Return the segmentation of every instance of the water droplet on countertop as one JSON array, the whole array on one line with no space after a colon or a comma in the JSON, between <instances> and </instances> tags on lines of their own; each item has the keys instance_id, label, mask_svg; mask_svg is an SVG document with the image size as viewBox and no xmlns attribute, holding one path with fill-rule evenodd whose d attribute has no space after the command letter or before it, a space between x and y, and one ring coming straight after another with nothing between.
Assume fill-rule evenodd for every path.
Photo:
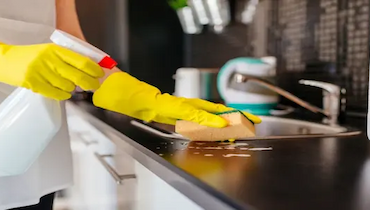
<instances>
[{"instance_id":1,"label":"water droplet on countertop","mask_svg":"<svg viewBox=\"0 0 370 210\"><path fill-rule=\"evenodd\" d=\"M245 146L250 145L248 143L238 142L236 142L235 145L238 146Z\"/></svg>"},{"instance_id":2,"label":"water droplet on countertop","mask_svg":"<svg viewBox=\"0 0 370 210\"><path fill-rule=\"evenodd\" d=\"M224 154L223 157L228 157L226 158L231 157L249 157L252 155L246 154Z\"/></svg>"},{"instance_id":3,"label":"water droplet on countertop","mask_svg":"<svg viewBox=\"0 0 370 210\"><path fill-rule=\"evenodd\" d=\"M216 150L221 150L224 148L222 147L204 147L201 149L205 149Z\"/></svg>"},{"instance_id":4,"label":"water droplet on countertop","mask_svg":"<svg viewBox=\"0 0 370 210\"><path fill-rule=\"evenodd\" d=\"M274 149L272 147L268 147L266 148L248 148L249 151L270 151Z\"/></svg>"},{"instance_id":5,"label":"water droplet on countertop","mask_svg":"<svg viewBox=\"0 0 370 210\"><path fill-rule=\"evenodd\" d=\"M227 146L224 148L230 150L235 150L237 148L235 146L231 145Z\"/></svg>"}]
</instances>

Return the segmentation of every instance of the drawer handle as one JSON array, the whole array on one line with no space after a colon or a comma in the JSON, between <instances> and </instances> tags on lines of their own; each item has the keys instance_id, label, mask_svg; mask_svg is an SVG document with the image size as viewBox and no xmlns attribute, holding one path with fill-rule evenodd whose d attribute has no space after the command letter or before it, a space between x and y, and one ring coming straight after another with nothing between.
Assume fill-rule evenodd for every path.
<instances>
[{"instance_id":1,"label":"drawer handle","mask_svg":"<svg viewBox=\"0 0 370 210\"><path fill-rule=\"evenodd\" d=\"M99 143L95 140L91 140L91 141L86 140L83 136L84 133L76 132L75 131L75 135L81 140L81 142L87 146L94 145L92 144L97 144Z\"/></svg>"},{"instance_id":2,"label":"drawer handle","mask_svg":"<svg viewBox=\"0 0 370 210\"><path fill-rule=\"evenodd\" d=\"M94 144L98 144L98 142L94 140L90 141L84 140L86 139L81 139L81 142L87 146L93 145Z\"/></svg>"},{"instance_id":3,"label":"drawer handle","mask_svg":"<svg viewBox=\"0 0 370 210\"><path fill-rule=\"evenodd\" d=\"M133 174L121 175L117 173L117 172L110 164L106 162L105 158L110 157L110 158L114 156L112 155L101 155L95 152L95 155L96 157L106 170L107 170L118 185L122 185L124 180L129 179L135 179L137 175Z\"/></svg>"}]
</instances>

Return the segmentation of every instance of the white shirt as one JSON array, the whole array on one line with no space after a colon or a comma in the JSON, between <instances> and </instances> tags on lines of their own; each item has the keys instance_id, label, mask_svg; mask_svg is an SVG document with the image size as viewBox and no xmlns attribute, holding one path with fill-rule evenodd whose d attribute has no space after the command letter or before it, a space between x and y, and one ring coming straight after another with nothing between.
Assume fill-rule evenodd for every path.
<instances>
[{"instance_id":1,"label":"white shirt","mask_svg":"<svg viewBox=\"0 0 370 210\"><path fill-rule=\"evenodd\" d=\"M63 121L61 129L43 152L38 159L26 173L18 176L8 177L0 177L0 210L37 204L42 196L68 187L72 185L73 178L72 167L72 157L66 119L65 107L63 102ZM9 44L28 44L45 43L50 42L49 38L55 27L55 0L0 0L0 41ZM25 144L32 144L32 142L28 142L25 138Z\"/></svg>"}]
</instances>

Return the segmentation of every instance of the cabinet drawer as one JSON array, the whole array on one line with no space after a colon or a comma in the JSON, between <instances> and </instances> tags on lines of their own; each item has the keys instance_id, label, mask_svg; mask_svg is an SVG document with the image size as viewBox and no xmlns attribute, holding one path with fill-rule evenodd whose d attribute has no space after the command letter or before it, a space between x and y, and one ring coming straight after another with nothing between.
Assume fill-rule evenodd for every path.
<instances>
[{"instance_id":1,"label":"cabinet drawer","mask_svg":"<svg viewBox=\"0 0 370 210\"><path fill-rule=\"evenodd\" d=\"M137 178L137 201L136 210L162 210L166 209L187 210L200 210L204 208L202 208L170 185L163 180L148 169L135 160L135 171Z\"/></svg>"},{"instance_id":2,"label":"cabinet drawer","mask_svg":"<svg viewBox=\"0 0 370 210\"><path fill-rule=\"evenodd\" d=\"M74 160L75 172L75 189L79 190L80 197L84 200L84 205L87 209L96 210L104 209L108 210L129 209L133 209L136 202L136 195L137 181L135 176L134 163L134 159L116 146L112 141L88 122L77 116L67 118L69 121L69 130L72 137L71 141L80 141L78 145L83 145L84 149L76 151L74 156L79 158ZM75 155L79 153L82 155Z\"/></svg>"},{"instance_id":3,"label":"cabinet drawer","mask_svg":"<svg viewBox=\"0 0 370 210\"><path fill-rule=\"evenodd\" d=\"M137 183L136 176L133 169L129 167L132 164L130 159L128 159L126 155L102 155L96 152L95 153L91 152L89 155L90 163L90 167L89 174L87 174L89 180L88 189L85 194L89 205L92 207L87 209L110 209L114 210L123 209L132 209L136 202L135 191L136 193Z\"/></svg>"},{"instance_id":4,"label":"cabinet drawer","mask_svg":"<svg viewBox=\"0 0 370 210\"><path fill-rule=\"evenodd\" d=\"M84 160L79 163L79 170L81 173L79 181L81 186L83 196L89 206L85 209L125 210L127 209L140 210L162 210L166 209L189 210L200 210L202 208L163 180L125 152L122 148L131 149L120 137L113 135L110 136L110 132L101 132L87 121L77 115L73 115L68 118L71 133L76 133L81 137L83 142L89 150Z\"/></svg>"}]
</instances>

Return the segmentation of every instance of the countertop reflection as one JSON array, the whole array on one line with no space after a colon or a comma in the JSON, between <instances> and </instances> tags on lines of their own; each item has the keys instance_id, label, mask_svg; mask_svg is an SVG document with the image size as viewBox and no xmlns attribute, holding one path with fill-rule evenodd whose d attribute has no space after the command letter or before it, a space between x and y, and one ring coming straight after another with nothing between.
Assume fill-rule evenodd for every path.
<instances>
[{"instance_id":1,"label":"countertop reflection","mask_svg":"<svg viewBox=\"0 0 370 210\"><path fill-rule=\"evenodd\" d=\"M232 143L206 142L190 142L178 140L170 140L157 137L132 126L128 117L115 113L96 108L86 102L75 102L79 107L124 134L150 151L204 183L210 186L230 200L243 206L251 206L261 210L280 209L288 210L293 209L347 209L366 210L370 209L370 148L370 142L365 135L342 138L324 138L291 140L247 141Z\"/></svg>"}]
</instances>

